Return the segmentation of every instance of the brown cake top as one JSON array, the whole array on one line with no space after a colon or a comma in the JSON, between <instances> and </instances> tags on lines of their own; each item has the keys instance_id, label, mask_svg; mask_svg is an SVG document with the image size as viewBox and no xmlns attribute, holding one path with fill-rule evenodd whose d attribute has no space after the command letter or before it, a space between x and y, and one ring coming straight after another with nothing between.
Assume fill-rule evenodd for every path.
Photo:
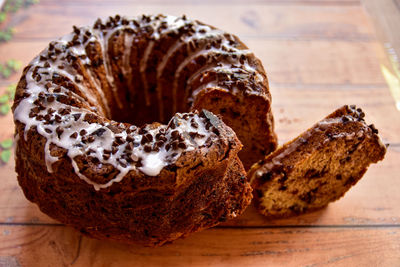
<instances>
[{"instance_id":1,"label":"brown cake top","mask_svg":"<svg viewBox=\"0 0 400 267\"><path fill-rule=\"evenodd\" d=\"M181 17L159 15L155 16L142 16L128 19L117 15L105 21L97 20L93 27L74 27L73 32L53 42L35 58L25 70L21 85L21 90L17 91L13 108L15 121L25 125L24 135L27 139L27 133L32 127L47 140L45 147L45 158L48 171L52 173L52 164L59 159L51 153L53 145L67 150L76 174L97 189L108 187L113 183L119 181L131 170L135 169L147 175L155 176L159 174L163 167L174 162L182 152L192 150L218 138L218 126L210 124L214 116L204 111L200 113L176 114L167 125L156 124L146 125L140 128L132 125L120 123L110 120L110 105L102 87L93 80L89 83L96 85L89 89L80 72L82 66L103 66L104 75L117 105L121 105L122 94L118 94L110 62L114 60L107 54L108 48L115 36L123 32L138 38L145 38L148 43L139 65L140 71L145 71L148 58L153 43L172 33L185 33L163 58L157 68L157 75L161 74L168 59L179 46L183 43L196 47L200 39L207 40L208 44L203 49L198 49L177 67L176 77L195 56L203 55L210 60L217 56L225 59L212 68L217 73L230 73L222 81L217 79L209 82L208 86L217 87L239 93L259 93L261 87L253 84L264 82L264 76L258 73L256 63L249 60L250 51L245 48L235 36L200 22ZM74 158L81 155L88 155L100 164L110 164L119 170L119 175L105 184L98 184L88 179L80 172ZM92 46L100 46L101 55L95 60L89 58L88 54ZM127 57L122 62L129 62L130 45L126 45L122 57ZM130 75L130 64L122 64L122 75ZM236 77L231 83L228 77ZM145 82L143 90L147 96Z\"/></svg>"}]
</instances>

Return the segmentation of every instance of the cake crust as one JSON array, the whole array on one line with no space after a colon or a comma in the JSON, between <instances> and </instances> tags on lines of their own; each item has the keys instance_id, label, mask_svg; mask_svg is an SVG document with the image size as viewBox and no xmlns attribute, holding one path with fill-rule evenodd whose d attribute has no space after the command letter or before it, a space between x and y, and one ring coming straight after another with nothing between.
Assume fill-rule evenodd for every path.
<instances>
[{"instance_id":1,"label":"cake crust","mask_svg":"<svg viewBox=\"0 0 400 267\"><path fill-rule=\"evenodd\" d=\"M288 217L320 209L340 198L354 185L360 180L370 164L375 163L383 159L387 149L378 136L378 130L372 125L367 125L364 119L365 113L359 108L347 105L340 108L322 120L293 140L287 143L253 166L248 174L252 186L254 190L254 203L260 213L272 218Z\"/></svg>"},{"instance_id":2,"label":"cake crust","mask_svg":"<svg viewBox=\"0 0 400 267\"><path fill-rule=\"evenodd\" d=\"M16 169L20 186L29 200L36 203L44 213L93 237L152 246L165 243L240 215L252 199L250 184L245 179L246 173L239 157L244 160L246 166L276 147L267 78L260 62L237 37L200 22L181 17L158 15L127 18L116 15L104 21L98 19L92 27L74 27L72 33L52 42L25 68L17 87L13 109L16 132ZM257 130L252 138L242 138L247 151L255 146L247 145L251 141L258 147L251 158L238 153L242 148L242 144L231 127L235 128L240 136L249 129L234 123L233 117L253 127L265 128L263 132ZM259 103L258 120L232 109L231 95L236 103L244 106ZM218 98L207 102L217 92L226 92ZM219 110L216 106L226 101L225 109ZM258 143L262 139L269 141Z\"/></svg>"}]
</instances>

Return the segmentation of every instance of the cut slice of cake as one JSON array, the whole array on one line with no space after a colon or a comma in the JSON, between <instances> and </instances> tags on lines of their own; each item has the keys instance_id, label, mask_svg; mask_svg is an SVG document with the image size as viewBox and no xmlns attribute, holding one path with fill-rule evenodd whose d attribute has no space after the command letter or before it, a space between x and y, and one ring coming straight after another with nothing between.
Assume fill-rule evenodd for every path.
<instances>
[{"instance_id":1,"label":"cut slice of cake","mask_svg":"<svg viewBox=\"0 0 400 267\"><path fill-rule=\"evenodd\" d=\"M373 124L367 125L364 119L365 113L354 105L346 106L340 108L290 142L288 142L259 162L253 165L248 175L254 190L255 205L262 214L269 217L286 217L322 208L341 197L354 185L359 181L371 163L375 163L383 159L387 149L378 136L378 131Z\"/></svg>"}]
</instances>

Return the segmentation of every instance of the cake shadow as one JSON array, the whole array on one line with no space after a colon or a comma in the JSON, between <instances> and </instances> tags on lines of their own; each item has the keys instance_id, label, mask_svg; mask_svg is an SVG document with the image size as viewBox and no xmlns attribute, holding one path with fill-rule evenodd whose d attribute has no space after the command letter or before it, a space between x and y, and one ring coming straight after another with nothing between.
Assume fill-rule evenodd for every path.
<instances>
[{"instance_id":1,"label":"cake shadow","mask_svg":"<svg viewBox=\"0 0 400 267\"><path fill-rule=\"evenodd\" d=\"M280 227L285 227L312 226L320 223L323 218L328 214L329 205L320 209L295 216L293 216L282 218L270 218L263 215L259 213L253 203L244 211L244 212L241 216L233 220L221 224L221 227Z\"/></svg>"},{"instance_id":2,"label":"cake shadow","mask_svg":"<svg viewBox=\"0 0 400 267\"><path fill-rule=\"evenodd\" d=\"M20 266L149 266L201 266L219 264L247 265L251 262L249 256L261 256L267 260L273 261L283 256L292 244L296 244L301 241L303 237L318 229L306 226L317 222L320 217L324 215L326 209L303 215L285 219L275 220L270 220L258 214L254 207L250 206L240 218L223 224L219 226L195 233L187 237L159 247L144 247L140 245L119 243L113 241L99 240L87 237L71 227L59 224L40 224L21 227L19 235L21 239L17 259Z\"/></svg>"}]
</instances>

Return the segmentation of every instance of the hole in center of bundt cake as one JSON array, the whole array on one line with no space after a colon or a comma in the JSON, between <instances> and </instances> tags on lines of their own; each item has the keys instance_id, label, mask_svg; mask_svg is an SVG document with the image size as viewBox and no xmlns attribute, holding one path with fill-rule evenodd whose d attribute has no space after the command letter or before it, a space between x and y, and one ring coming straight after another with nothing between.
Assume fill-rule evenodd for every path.
<instances>
[{"instance_id":1,"label":"hole in center of bundt cake","mask_svg":"<svg viewBox=\"0 0 400 267\"><path fill-rule=\"evenodd\" d=\"M115 89L119 94L120 99L122 103L119 107L117 103L110 106L110 119L120 122L129 123L139 126L156 122L167 124L173 115L178 112L188 112L190 108L187 104L187 99L180 95L174 100L172 98L172 94L158 99L156 85L151 79L148 83L150 87L147 94L143 87L134 88L134 93L129 90L130 86L122 84L117 84ZM168 87L172 85L165 82L159 87ZM177 92L182 90L180 87ZM148 98L146 101L146 94Z\"/></svg>"}]
</instances>

